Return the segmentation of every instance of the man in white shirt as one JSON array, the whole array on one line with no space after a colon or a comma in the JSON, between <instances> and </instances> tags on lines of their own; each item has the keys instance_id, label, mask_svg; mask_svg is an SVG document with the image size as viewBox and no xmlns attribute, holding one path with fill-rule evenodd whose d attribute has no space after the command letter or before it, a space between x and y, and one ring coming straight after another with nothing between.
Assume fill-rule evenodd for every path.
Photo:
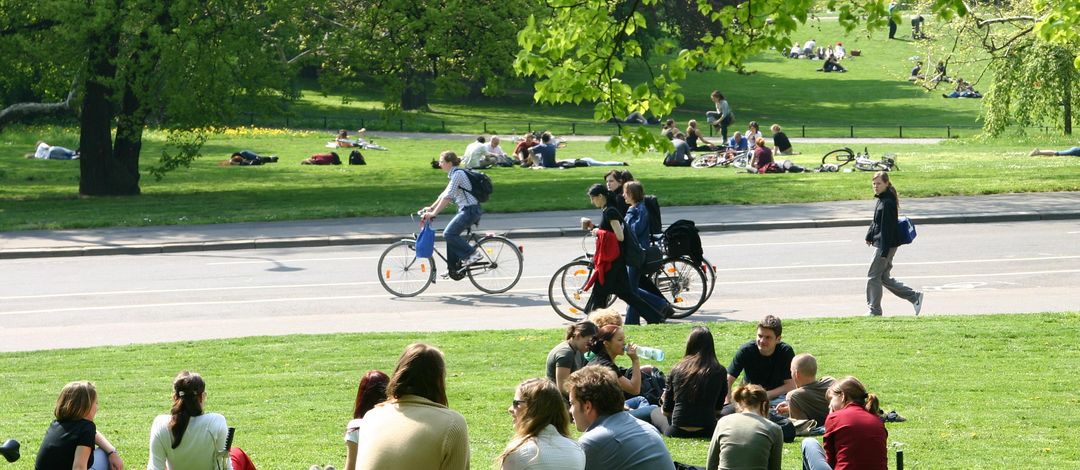
<instances>
[{"instance_id":1,"label":"man in white shirt","mask_svg":"<svg viewBox=\"0 0 1080 470\"><path fill-rule=\"evenodd\" d=\"M492 136L488 144L483 147L486 154L495 158L495 164L502 166L513 166L513 161L500 146L500 139L496 136Z\"/></svg>"},{"instance_id":2,"label":"man in white shirt","mask_svg":"<svg viewBox=\"0 0 1080 470\"><path fill-rule=\"evenodd\" d=\"M462 166L466 168L475 169L480 169L492 167L496 162L496 157L491 155L487 151L488 145L486 145L486 140L483 136L479 136L475 141L469 144L466 148L462 158Z\"/></svg>"}]
</instances>

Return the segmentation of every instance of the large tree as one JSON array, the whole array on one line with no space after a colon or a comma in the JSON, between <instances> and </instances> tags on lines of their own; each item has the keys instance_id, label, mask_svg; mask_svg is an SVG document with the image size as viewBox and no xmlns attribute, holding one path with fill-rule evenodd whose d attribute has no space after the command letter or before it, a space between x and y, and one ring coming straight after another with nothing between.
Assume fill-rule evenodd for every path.
<instances>
[{"instance_id":1,"label":"large tree","mask_svg":"<svg viewBox=\"0 0 1080 470\"><path fill-rule=\"evenodd\" d=\"M406 110L427 108L429 98L434 94L463 95L498 94L505 88L507 80L513 77L511 65L517 49L516 37L524 21L523 12L529 11L539 3L535 0L333 0L327 6L323 24L327 31L324 68L328 84L373 82L383 89L388 107Z\"/></svg>"},{"instance_id":2,"label":"large tree","mask_svg":"<svg viewBox=\"0 0 1080 470\"><path fill-rule=\"evenodd\" d=\"M225 122L239 110L264 105L268 96L280 96L289 78L287 51L295 51L295 31L287 31L287 20L295 13L294 2L169 0L120 0L73 2L66 0L12 0L0 12L0 46L14 74L20 74L6 91L8 96L31 96L41 100L63 100L50 104L15 103L0 112L0 127L5 123L5 115L16 117L35 112L75 112L80 126L80 193L86 195L131 195L140 193L139 165L144 127L153 124L169 129L172 145L151 171L157 174L191 162L205 137L198 129Z\"/></svg>"}]
</instances>

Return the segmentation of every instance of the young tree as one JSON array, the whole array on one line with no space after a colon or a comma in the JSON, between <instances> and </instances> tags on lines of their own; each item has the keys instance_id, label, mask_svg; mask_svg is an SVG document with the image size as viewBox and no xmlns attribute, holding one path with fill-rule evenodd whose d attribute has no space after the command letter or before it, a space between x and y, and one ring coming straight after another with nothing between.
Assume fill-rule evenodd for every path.
<instances>
[{"instance_id":1,"label":"young tree","mask_svg":"<svg viewBox=\"0 0 1080 470\"><path fill-rule=\"evenodd\" d=\"M58 0L12 0L0 12L0 50L17 54L15 73L25 82L42 75L42 85L32 93L41 99L74 96L62 106L74 111L80 122L80 193L86 195L139 195L139 167L143 129L151 123L167 127L177 151L164 152L151 172L157 175L192 161L206 136L198 129L221 123L241 109L258 106L284 90L289 73L281 51L296 47L274 32L293 14L298 3L239 0L212 2L189 0L124 0L77 2ZM7 111L34 106L18 102L7 107Z\"/></svg>"}]
</instances>

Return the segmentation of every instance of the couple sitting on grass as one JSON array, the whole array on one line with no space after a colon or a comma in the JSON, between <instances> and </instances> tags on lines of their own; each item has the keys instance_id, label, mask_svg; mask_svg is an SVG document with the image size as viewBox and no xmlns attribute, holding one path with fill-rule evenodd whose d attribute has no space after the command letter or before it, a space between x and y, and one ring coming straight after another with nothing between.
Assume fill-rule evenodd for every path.
<instances>
[{"instance_id":1,"label":"couple sitting on grass","mask_svg":"<svg viewBox=\"0 0 1080 470\"><path fill-rule=\"evenodd\" d=\"M557 149L564 147L564 143L556 140L550 132L545 131L540 136L538 144L532 134L526 134L524 139L515 149L515 157L519 158L522 168L544 169L549 168L567 168L597 166L627 166L627 162L613 161L599 161L589 157L583 157L570 160L556 160Z\"/></svg>"},{"instance_id":2,"label":"couple sitting on grass","mask_svg":"<svg viewBox=\"0 0 1080 470\"><path fill-rule=\"evenodd\" d=\"M224 469L241 470L254 470L254 465L240 448L230 448L229 433L224 416L214 413L204 413L205 383L199 374L183 371L174 379L171 411L154 419L150 431L150 442L148 470ZM46 432L38 452L35 465L36 470L74 469L123 470L124 464L116 447L97 430L94 420L98 410L97 390L91 382L71 382L62 389L54 411L55 418Z\"/></svg>"}]
</instances>

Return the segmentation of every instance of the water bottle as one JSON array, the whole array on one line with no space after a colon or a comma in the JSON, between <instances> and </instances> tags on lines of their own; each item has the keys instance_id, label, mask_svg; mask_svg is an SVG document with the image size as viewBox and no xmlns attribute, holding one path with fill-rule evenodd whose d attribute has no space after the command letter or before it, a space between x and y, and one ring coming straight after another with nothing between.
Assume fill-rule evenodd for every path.
<instances>
[{"instance_id":1,"label":"water bottle","mask_svg":"<svg viewBox=\"0 0 1080 470\"><path fill-rule=\"evenodd\" d=\"M663 361L665 357L664 351L660 349L641 346L636 346L637 354L640 358L654 360L659 361Z\"/></svg>"}]
</instances>

